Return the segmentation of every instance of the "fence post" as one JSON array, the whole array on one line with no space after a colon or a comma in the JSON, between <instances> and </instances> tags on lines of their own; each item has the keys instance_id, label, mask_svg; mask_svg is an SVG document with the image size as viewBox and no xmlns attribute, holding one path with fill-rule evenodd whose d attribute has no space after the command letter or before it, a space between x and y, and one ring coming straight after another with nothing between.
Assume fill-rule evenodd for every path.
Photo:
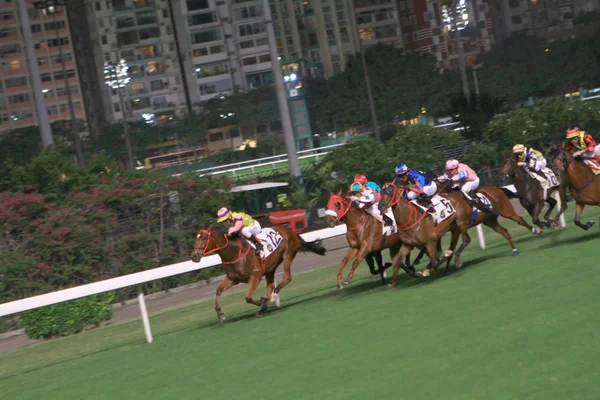
<instances>
[{"instance_id":1,"label":"fence post","mask_svg":"<svg viewBox=\"0 0 600 400\"><path fill-rule=\"evenodd\" d=\"M141 316L146 337L148 343L152 343L153 341L152 333L148 315L145 302L143 291L138 294L139 308L140 307Z\"/></svg>"},{"instance_id":2,"label":"fence post","mask_svg":"<svg viewBox=\"0 0 600 400\"><path fill-rule=\"evenodd\" d=\"M480 224L476 226L476 227L479 243L482 250L484 250L486 246L485 244L485 240L483 232L482 225Z\"/></svg>"}]
</instances>

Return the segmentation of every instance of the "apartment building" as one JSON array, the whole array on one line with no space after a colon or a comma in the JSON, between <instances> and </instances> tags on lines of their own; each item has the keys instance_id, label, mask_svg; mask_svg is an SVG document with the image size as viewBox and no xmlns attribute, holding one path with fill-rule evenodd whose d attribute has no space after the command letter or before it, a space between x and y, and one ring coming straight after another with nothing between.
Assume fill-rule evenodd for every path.
<instances>
[{"instance_id":1,"label":"apartment building","mask_svg":"<svg viewBox=\"0 0 600 400\"><path fill-rule=\"evenodd\" d=\"M68 104L67 92L64 80L68 80L76 118L85 121L86 117L76 65L74 59L71 34L65 12L61 10L52 15L46 15L40 10L34 10L33 1L28 1L30 22L38 65L42 83L42 91L45 101L50 122L65 120L71 120ZM0 0L0 132L23 127L38 125L25 50L25 43L21 31L16 2L11 0Z\"/></svg>"},{"instance_id":2,"label":"apartment building","mask_svg":"<svg viewBox=\"0 0 600 400\"><path fill-rule=\"evenodd\" d=\"M574 24L577 17L586 13L600 10L600 0L538 0L534 1L516 0L489 0L495 27L496 41L501 42L511 34L519 32L537 35L550 40L569 38L579 33Z\"/></svg>"},{"instance_id":3,"label":"apartment building","mask_svg":"<svg viewBox=\"0 0 600 400\"><path fill-rule=\"evenodd\" d=\"M454 10L438 1L434 2L426 0L400 0L399 5L399 13L406 50L432 54L436 56L438 67L442 70L454 69L458 67L458 50L456 38L456 29L461 29L461 36L467 60L472 59L479 54L490 51L495 44L493 19L488 5L485 0L464 0L454 3ZM459 23L452 23L454 17Z\"/></svg>"},{"instance_id":4,"label":"apartment building","mask_svg":"<svg viewBox=\"0 0 600 400\"><path fill-rule=\"evenodd\" d=\"M187 91L187 86L178 55L178 48L172 21L170 2L165 0L110 0L102 1L84 0L70 11L71 19L85 22L78 26L78 57L82 79L85 89L86 101L91 109L103 114L104 121L99 117L99 125L121 121L125 115L129 120L167 120L179 113L187 113L191 107L191 100ZM104 85L104 62L115 63L122 59L126 60L129 67L130 82L124 90L125 111L121 109L118 92Z\"/></svg>"}]
</instances>

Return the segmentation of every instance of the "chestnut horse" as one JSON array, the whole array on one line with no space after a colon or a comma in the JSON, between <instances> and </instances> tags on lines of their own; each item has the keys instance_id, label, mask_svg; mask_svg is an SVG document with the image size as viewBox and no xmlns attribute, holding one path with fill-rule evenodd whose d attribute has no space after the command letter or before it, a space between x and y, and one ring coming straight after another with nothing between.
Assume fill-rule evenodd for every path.
<instances>
[{"instance_id":1,"label":"chestnut horse","mask_svg":"<svg viewBox=\"0 0 600 400\"><path fill-rule=\"evenodd\" d=\"M382 224L380 221L361 208L346 196L342 195L341 191L336 194L330 193L330 197L327 204L327 222L332 227L338 219L342 221L347 225L347 240L349 245L349 249L340 266L337 278L337 289L343 289L344 285L349 285L358 266L367 255L378 252L389 247L392 258L400 248L400 243L398 237L394 234L383 237ZM348 262L354 258L351 269L345 281L342 283L344 269ZM384 284L385 282L383 274L385 269L380 266L379 273Z\"/></svg>"},{"instance_id":2,"label":"chestnut horse","mask_svg":"<svg viewBox=\"0 0 600 400\"><path fill-rule=\"evenodd\" d=\"M531 177L526 171L524 167L519 167L515 159L511 157L505 157L501 164L499 171L499 176L504 179L508 177L512 177L512 182L517 191L519 200L521 204L527 211L532 218L532 223L543 229L545 227L557 227L559 218L565 211L567 207L566 194L566 186L560 174L555 172L559 185L545 191L539 181ZM557 205L557 201L551 196L557 192L561 201L561 206L555 218L549 219L551 213ZM544 208L546 202L549 207L543 218L544 222L540 220L539 216ZM547 193L544 199L545 192Z\"/></svg>"},{"instance_id":3,"label":"chestnut horse","mask_svg":"<svg viewBox=\"0 0 600 400\"><path fill-rule=\"evenodd\" d=\"M600 206L600 182L599 175L595 175L591 168L583 163L580 159L575 159L572 155L563 148L558 148L553 151L554 159L554 165L559 168L563 168L571 190L571 195L576 202L576 209L574 223L585 231L594 225L595 221L589 221L584 224L579 221L585 205L589 205Z\"/></svg>"},{"instance_id":4,"label":"chestnut horse","mask_svg":"<svg viewBox=\"0 0 600 400\"><path fill-rule=\"evenodd\" d=\"M511 247L513 256L519 253L508 230L500 225L498 221L499 216L512 220L525 227L535 235L537 230L525 222L516 212L506 193L501 189L494 187L484 187L476 190L488 199L490 211L474 210L462 193L458 189L447 192L448 186L442 186L442 190L438 194L450 201L456 213L454 224L450 229L452 235L449 249L443 257L447 262L445 271L447 271L452 257L454 254L456 267L462 267L460 256L471 240L467 230L472 227L482 223L502 235L508 242ZM386 184L382 193L381 203L384 208L387 202L391 207L401 202L409 207L414 205L403 200L401 189L394 190L395 186L391 184ZM426 217L421 210L416 208L410 210L416 214L414 218L433 220ZM458 250L454 253L460 234L464 240ZM400 234L403 223L398 220ZM438 242L438 252L441 246Z\"/></svg>"},{"instance_id":5,"label":"chestnut horse","mask_svg":"<svg viewBox=\"0 0 600 400\"><path fill-rule=\"evenodd\" d=\"M212 225L206 229L201 229L197 235L191 257L192 262L200 262L201 257L215 253L220 256L226 276L216 291L216 301L215 308L218 318L222 323L225 319L225 315L221 309L221 295L223 291L241 283L248 283L245 301L260 307L259 311L256 315L260 317L267 311L268 301L275 301L282 289L292 280L291 273L292 262L299 251L310 251L323 256L327 250L321 245L321 240L307 242L289 228L284 226L276 225L270 227L282 236L281 242L273 252L265 259L261 261L247 241L241 239L239 235L232 241L225 232L215 230ZM253 294L264 275L267 281L266 296L259 301L252 298ZM284 267L284 275L281 283L274 289L274 278L276 270L283 261Z\"/></svg>"},{"instance_id":6,"label":"chestnut horse","mask_svg":"<svg viewBox=\"0 0 600 400\"><path fill-rule=\"evenodd\" d=\"M458 240L458 234L463 232L463 243L461 248L466 247L469 241L467 232L468 226L468 220L461 221L457 224L456 218L460 215L467 215L466 211L461 213L455 212L454 204L448 203L448 211L453 213L437 225L429 214L405 199L405 187L401 185L398 189L393 183L386 183L382 189L382 198L380 203L383 209L391 205L398 228L397 235L401 243L400 252L393 257L393 273L388 286L394 286L400 266L404 269L407 274L415 276L429 276L429 268L436 268L448 258L438 259L438 246L440 238L451 229L453 230L453 239ZM423 272L415 271L412 266L405 264L402 260L406 258L414 247L424 250L431 260ZM466 202L458 203L458 207L469 207ZM464 225L463 229L458 227Z\"/></svg>"}]
</instances>

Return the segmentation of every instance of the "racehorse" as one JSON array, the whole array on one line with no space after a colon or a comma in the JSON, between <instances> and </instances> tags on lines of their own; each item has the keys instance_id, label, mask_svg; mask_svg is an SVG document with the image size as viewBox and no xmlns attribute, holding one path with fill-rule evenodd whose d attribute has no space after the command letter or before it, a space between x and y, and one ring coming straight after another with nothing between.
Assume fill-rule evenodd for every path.
<instances>
[{"instance_id":1,"label":"racehorse","mask_svg":"<svg viewBox=\"0 0 600 400\"><path fill-rule=\"evenodd\" d=\"M581 159L575 159L572 155L563 148L558 148L553 151L554 158L553 162L556 167L564 169L571 191L571 195L576 202L576 209L574 223L585 231L594 225L595 221L588 221L585 225L579 221L585 205L591 205L600 206L600 180L590 167L584 164Z\"/></svg>"},{"instance_id":2,"label":"racehorse","mask_svg":"<svg viewBox=\"0 0 600 400\"><path fill-rule=\"evenodd\" d=\"M558 175L558 186L545 190L537 179L530 176L523 167L518 166L515 159L511 157L505 157L502 162L498 174L503 179L512 177L512 182L516 189L520 203L527 211L532 218L532 223L543 229L545 227L558 227L557 221L567 208L566 193L566 186L560 176L560 171ZM555 192L558 193L561 201L561 206L555 218L549 219L551 213L557 205L557 201L552 196ZM544 208L546 202L550 206L544 216L544 221L540 220L539 216Z\"/></svg>"},{"instance_id":3,"label":"racehorse","mask_svg":"<svg viewBox=\"0 0 600 400\"><path fill-rule=\"evenodd\" d=\"M279 295L280 291L292 280L291 273L292 262L299 251L310 251L323 256L327 250L321 245L321 240L307 242L289 228L284 226L276 225L269 227L269 237L273 242L266 247L272 246L276 247L272 253L262 260L252 249L248 242L238 236L231 241L226 232L215 230L212 225L205 229L201 229L196 236L194 248L191 254L191 260L198 263L203 256L215 253L221 257L222 263L226 276L217 289L215 309L218 318L222 323L225 319L225 315L221 309L221 295L223 291L241 283L248 283L245 301L260 307L259 312L255 316L262 317L268 309L268 300L275 301ZM261 297L260 301L254 300L252 296L261 280L263 275L267 278L266 297ZM277 269L283 261L284 267L284 275L281 283L274 288L274 276Z\"/></svg>"},{"instance_id":4,"label":"racehorse","mask_svg":"<svg viewBox=\"0 0 600 400\"><path fill-rule=\"evenodd\" d=\"M463 232L463 243L460 248L466 247L466 242L468 223L463 221L464 229L459 229L456 220L457 214L452 205L445 199L445 203L449 216L438 224L434 222L433 218L428 217L428 213L405 199L405 187L401 185L398 189L393 183L386 183L381 190L382 196L380 203L383 209L391 205L398 228L397 235L401 243L400 252L393 257L393 274L387 286L394 286L400 266L404 269L407 274L414 276L429 276L429 268L435 269L448 258L448 253L442 259L438 259L438 246L440 238L451 229L453 230L453 243L456 234ZM405 264L402 260L406 258L414 247L424 250L431 260L428 265L422 272L416 271L412 266ZM462 203L458 205L465 207Z\"/></svg>"},{"instance_id":5,"label":"racehorse","mask_svg":"<svg viewBox=\"0 0 600 400\"><path fill-rule=\"evenodd\" d=\"M363 259L370 254L375 254L386 248L390 249L390 255L393 257L398 251L400 247L400 243L398 237L394 234L383 237L382 224L380 221L361 208L350 199L341 194L341 190L336 194L331 193L327 205L327 222L330 226L334 226L336 221L340 220L346 223L347 229L347 239L349 246L348 252L343 259L340 266L337 277L337 288L341 289L346 285L350 284L356 269ZM342 283L343 274L345 266L354 258L351 269L345 281ZM383 275L385 268L380 265L379 272L383 283L385 283L385 279Z\"/></svg>"},{"instance_id":6,"label":"racehorse","mask_svg":"<svg viewBox=\"0 0 600 400\"><path fill-rule=\"evenodd\" d=\"M450 201L452 207L456 213L454 224L450 229L452 235L449 249L444 256L447 263L445 271L447 272L451 258L454 254L456 267L462 267L460 256L471 240L467 232L468 228L478 225L482 223L502 235L508 242L511 247L513 256L519 253L508 230L500 225L498 221L499 216L512 220L525 227L531 232L536 234L537 230L525 222L516 212L506 193L501 189L489 186L478 189L477 192L482 194L485 198L489 211L475 210L469 203L460 191L456 190L448 191L449 185L437 185L441 189L438 194ZM386 184L382 193L381 207L388 205L394 206L402 201L402 195L399 189L394 190L394 185ZM458 250L454 253L457 244L459 235L463 235L463 241ZM414 215L414 218L426 219L425 215ZM401 222L397 220L399 227L399 232L404 227ZM418 214L419 210L415 208L410 210ZM441 246L438 242L438 252ZM408 204L414 207L413 203Z\"/></svg>"}]
</instances>

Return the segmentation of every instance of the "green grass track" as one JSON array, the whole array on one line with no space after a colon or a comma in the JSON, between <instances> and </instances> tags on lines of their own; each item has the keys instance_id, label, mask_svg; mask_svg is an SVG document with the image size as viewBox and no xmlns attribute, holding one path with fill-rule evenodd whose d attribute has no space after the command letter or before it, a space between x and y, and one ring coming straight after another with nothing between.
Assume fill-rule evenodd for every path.
<instances>
[{"instance_id":1,"label":"green grass track","mask_svg":"<svg viewBox=\"0 0 600 400\"><path fill-rule=\"evenodd\" d=\"M478 249L476 238L464 254L465 267L445 277L422 281L400 275L397 287L387 290L361 266L352 285L339 292L335 288L336 265L295 276L293 282L282 293L282 309L272 309L262 320L254 317L256 309L243 303L243 292L224 296L223 308L229 319L223 324L217 323L212 299L152 315L151 320L156 342L146 345L140 320L126 322L43 343L0 355L0 397L8 400L137 399L410 399L444 400L455 399L600 399L600 363L599 261L600 229L597 225L587 232L573 226L570 212L568 228L535 237L505 220L522 254L514 258L504 239L486 229L487 250ZM597 221L600 209L590 209L584 215Z\"/></svg>"}]
</instances>

